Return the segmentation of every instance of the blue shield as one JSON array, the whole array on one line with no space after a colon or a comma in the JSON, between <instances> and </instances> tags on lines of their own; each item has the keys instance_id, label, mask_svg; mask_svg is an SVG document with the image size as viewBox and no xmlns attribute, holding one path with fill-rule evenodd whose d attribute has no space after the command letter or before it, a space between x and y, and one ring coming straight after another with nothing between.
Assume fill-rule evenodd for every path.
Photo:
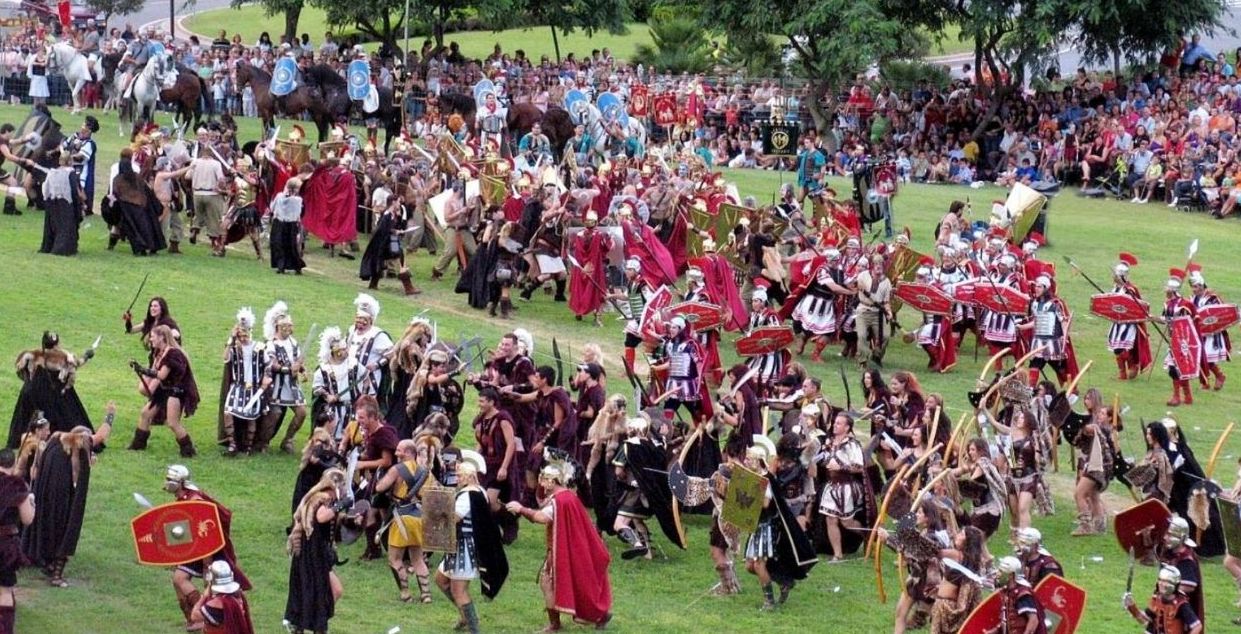
<instances>
[{"instance_id":1,"label":"blue shield","mask_svg":"<svg viewBox=\"0 0 1241 634\"><path fill-rule=\"evenodd\" d=\"M350 62L347 73L348 83L348 91L350 99L360 101L366 99L370 90L370 72L369 61L359 59Z\"/></svg>"},{"instance_id":2,"label":"blue shield","mask_svg":"<svg viewBox=\"0 0 1241 634\"><path fill-rule=\"evenodd\" d=\"M293 58L287 57L282 57L276 62L270 87L271 93L276 96L285 96L292 92L296 89L296 79L298 72L297 62Z\"/></svg>"},{"instance_id":3,"label":"blue shield","mask_svg":"<svg viewBox=\"0 0 1241 634\"><path fill-rule=\"evenodd\" d=\"M472 90L477 108L481 108L485 101L485 97L487 93L496 93L496 88L493 82L489 79L484 78L477 83Z\"/></svg>"},{"instance_id":4,"label":"blue shield","mask_svg":"<svg viewBox=\"0 0 1241 634\"><path fill-rule=\"evenodd\" d=\"M609 123L618 122L623 126L627 126L628 120L628 116L624 105L618 96L613 93L606 92L599 95L596 101L596 104L604 120Z\"/></svg>"},{"instance_id":5,"label":"blue shield","mask_svg":"<svg viewBox=\"0 0 1241 634\"><path fill-rule=\"evenodd\" d=\"M566 93L562 104L564 109L571 114L576 111L575 105L578 103L587 101L586 95L581 91L577 89L572 89Z\"/></svg>"}]
</instances>

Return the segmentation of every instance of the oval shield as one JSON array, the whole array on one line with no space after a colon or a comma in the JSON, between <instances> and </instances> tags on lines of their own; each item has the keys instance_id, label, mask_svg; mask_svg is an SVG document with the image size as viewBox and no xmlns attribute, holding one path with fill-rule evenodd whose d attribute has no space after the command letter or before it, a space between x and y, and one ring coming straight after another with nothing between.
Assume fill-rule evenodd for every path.
<instances>
[{"instance_id":1,"label":"oval shield","mask_svg":"<svg viewBox=\"0 0 1241 634\"><path fill-rule=\"evenodd\" d=\"M284 96L292 92L296 87L297 67L296 61L292 58L288 57L283 57L276 62L270 87L271 93L276 96Z\"/></svg>"},{"instance_id":2,"label":"oval shield","mask_svg":"<svg viewBox=\"0 0 1241 634\"><path fill-rule=\"evenodd\" d=\"M587 103L587 99L584 93L576 89L566 92L563 102L563 107L570 115L575 124L581 123L580 116L580 112L578 104L582 104Z\"/></svg>"},{"instance_id":3,"label":"oval shield","mask_svg":"<svg viewBox=\"0 0 1241 634\"><path fill-rule=\"evenodd\" d=\"M618 122L623 126L627 126L628 120L628 115L620 99L615 93L605 92L600 94L596 100L596 105L605 121L609 123Z\"/></svg>"},{"instance_id":4,"label":"oval shield","mask_svg":"<svg viewBox=\"0 0 1241 634\"><path fill-rule=\"evenodd\" d=\"M362 104L363 110L366 114L371 114L375 112L379 109L379 95L378 91L374 85L370 85Z\"/></svg>"},{"instance_id":5,"label":"oval shield","mask_svg":"<svg viewBox=\"0 0 1241 634\"><path fill-rule=\"evenodd\" d=\"M494 83L489 79L483 79L475 84L473 90L476 106L481 108L485 100L486 93L490 93L494 94L496 90Z\"/></svg>"},{"instance_id":6,"label":"oval shield","mask_svg":"<svg viewBox=\"0 0 1241 634\"><path fill-rule=\"evenodd\" d=\"M370 69L368 60L359 59L350 62L347 75L348 79L348 90L350 99L353 100L361 101L366 99L370 89Z\"/></svg>"}]
</instances>

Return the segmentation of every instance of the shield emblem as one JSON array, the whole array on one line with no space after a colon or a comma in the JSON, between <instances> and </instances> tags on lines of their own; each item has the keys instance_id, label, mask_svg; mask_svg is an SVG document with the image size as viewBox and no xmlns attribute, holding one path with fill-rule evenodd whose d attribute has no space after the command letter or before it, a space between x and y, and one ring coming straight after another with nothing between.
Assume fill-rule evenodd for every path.
<instances>
[{"instance_id":1,"label":"shield emblem","mask_svg":"<svg viewBox=\"0 0 1241 634\"><path fill-rule=\"evenodd\" d=\"M421 492L423 504L423 549L432 552L454 553L457 547L456 530L457 518L455 512L456 492L453 488L434 486L425 486Z\"/></svg>"},{"instance_id":2,"label":"shield emblem","mask_svg":"<svg viewBox=\"0 0 1241 634\"><path fill-rule=\"evenodd\" d=\"M969 306L976 306L976 290L977 282L973 281L969 281L952 285L951 294L954 300L958 303Z\"/></svg>"},{"instance_id":3,"label":"shield emblem","mask_svg":"<svg viewBox=\"0 0 1241 634\"><path fill-rule=\"evenodd\" d=\"M672 291L666 286L661 285L647 302L643 309L640 321L640 330L644 339L660 339L664 333L662 313L672 302L673 298Z\"/></svg>"},{"instance_id":4,"label":"shield emblem","mask_svg":"<svg viewBox=\"0 0 1241 634\"><path fill-rule=\"evenodd\" d=\"M1122 551L1127 552L1132 548L1136 558L1140 560L1153 552L1162 542L1170 521L1172 514L1164 503L1156 499L1151 499L1135 505L1117 514L1114 520L1114 530Z\"/></svg>"},{"instance_id":5,"label":"shield emblem","mask_svg":"<svg viewBox=\"0 0 1241 634\"><path fill-rule=\"evenodd\" d=\"M738 356L750 357L773 353L787 348L795 339L795 334L791 326L766 326L755 329L747 335L737 340L735 344Z\"/></svg>"},{"instance_id":6,"label":"shield emblem","mask_svg":"<svg viewBox=\"0 0 1241 634\"><path fill-rule=\"evenodd\" d=\"M276 63L272 77L270 88L271 93L276 96L284 96L294 91L296 87L296 78L298 70L296 61L290 57L282 57Z\"/></svg>"},{"instance_id":7,"label":"shield emblem","mask_svg":"<svg viewBox=\"0 0 1241 634\"><path fill-rule=\"evenodd\" d=\"M1187 315L1183 315L1173 319L1168 325L1168 334L1170 341L1169 351L1174 365L1182 379L1197 377L1200 370L1201 342L1193 318Z\"/></svg>"},{"instance_id":8,"label":"shield emblem","mask_svg":"<svg viewBox=\"0 0 1241 634\"><path fill-rule=\"evenodd\" d=\"M371 114L377 111L379 107L379 93L376 87L372 84L368 86L367 94L362 102L363 111L367 114Z\"/></svg>"},{"instance_id":9,"label":"shield emblem","mask_svg":"<svg viewBox=\"0 0 1241 634\"><path fill-rule=\"evenodd\" d=\"M1224 331L1241 321L1241 313L1236 305L1230 304L1214 304L1197 308L1197 328L1200 335L1211 335Z\"/></svg>"},{"instance_id":10,"label":"shield emblem","mask_svg":"<svg viewBox=\"0 0 1241 634\"><path fill-rule=\"evenodd\" d=\"M654 98L653 103L655 123L661 126L671 126L675 124L677 119L677 106L676 95L669 93L662 93Z\"/></svg>"},{"instance_id":11,"label":"shield emblem","mask_svg":"<svg viewBox=\"0 0 1241 634\"><path fill-rule=\"evenodd\" d=\"M777 123L773 122L764 127L763 135L764 153L770 155L791 156L797 153L799 131L795 123Z\"/></svg>"},{"instance_id":12,"label":"shield emblem","mask_svg":"<svg viewBox=\"0 0 1241 634\"><path fill-rule=\"evenodd\" d=\"M1044 607L1047 624L1047 634L1072 634L1077 631L1086 603L1086 590L1071 583L1058 575L1046 576L1035 588L1033 593Z\"/></svg>"},{"instance_id":13,"label":"shield emblem","mask_svg":"<svg viewBox=\"0 0 1241 634\"><path fill-rule=\"evenodd\" d=\"M1220 513L1220 518L1223 532L1225 537L1227 553L1235 557L1241 556L1241 509L1236 502L1231 501L1221 496L1217 496L1216 500Z\"/></svg>"},{"instance_id":14,"label":"shield emblem","mask_svg":"<svg viewBox=\"0 0 1241 634\"><path fill-rule=\"evenodd\" d=\"M722 327L724 320L723 310L720 306L703 302L688 301L679 303L669 307L665 313L665 318L669 319L680 315L696 331L704 331Z\"/></svg>"},{"instance_id":15,"label":"shield emblem","mask_svg":"<svg viewBox=\"0 0 1241 634\"><path fill-rule=\"evenodd\" d=\"M582 123L581 118L581 110L579 104L587 104L588 100L583 92L577 89L567 91L563 101L563 108L569 113L571 118L576 125Z\"/></svg>"},{"instance_id":16,"label":"shield emblem","mask_svg":"<svg viewBox=\"0 0 1241 634\"><path fill-rule=\"evenodd\" d=\"M639 84L631 87L629 103L629 114L634 117L641 118L647 117L649 112L649 93L648 88L644 85Z\"/></svg>"},{"instance_id":17,"label":"shield emblem","mask_svg":"<svg viewBox=\"0 0 1241 634\"><path fill-rule=\"evenodd\" d=\"M875 176L875 188L878 193L883 196L894 196L897 192L898 184L897 172L895 164L887 164L876 169Z\"/></svg>"},{"instance_id":18,"label":"shield emblem","mask_svg":"<svg viewBox=\"0 0 1241 634\"><path fill-rule=\"evenodd\" d=\"M988 596L971 612L957 634L983 634L996 630L1001 624L1002 603L1001 592L997 591Z\"/></svg>"},{"instance_id":19,"label":"shield emblem","mask_svg":"<svg viewBox=\"0 0 1241 634\"><path fill-rule=\"evenodd\" d=\"M734 465L732 472L732 476L729 480L721 514L721 519L737 528L742 534L752 532L757 528L769 481L763 476L740 465Z\"/></svg>"},{"instance_id":20,"label":"shield emblem","mask_svg":"<svg viewBox=\"0 0 1241 634\"><path fill-rule=\"evenodd\" d=\"M1135 323L1144 322L1149 315L1149 304L1126 293L1102 293L1091 296L1090 313L1112 322L1119 323Z\"/></svg>"},{"instance_id":21,"label":"shield emblem","mask_svg":"<svg viewBox=\"0 0 1241 634\"><path fill-rule=\"evenodd\" d=\"M370 66L368 61L363 59L358 59L350 62L347 72L348 84L348 92L351 100L360 101L365 100L369 94L370 86Z\"/></svg>"},{"instance_id":22,"label":"shield emblem","mask_svg":"<svg viewBox=\"0 0 1241 634\"><path fill-rule=\"evenodd\" d=\"M202 500L194 500L168 503L148 510L130 521L138 562L145 565L162 566L175 566L209 557L225 547L225 540L217 506Z\"/></svg>"},{"instance_id":23,"label":"shield emblem","mask_svg":"<svg viewBox=\"0 0 1241 634\"><path fill-rule=\"evenodd\" d=\"M494 94L496 90L494 83L489 79L484 78L475 84L473 89L473 93L477 107L481 107L484 103L486 94L490 93Z\"/></svg>"},{"instance_id":24,"label":"shield emblem","mask_svg":"<svg viewBox=\"0 0 1241 634\"><path fill-rule=\"evenodd\" d=\"M605 121L609 123L616 122L620 123L623 127L628 125L628 114L626 113L624 105L616 94L609 92L604 92L599 95L596 100L596 105Z\"/></svg>"},{"instance_id":25,"label":"shield emblem","mask_svg":"<svg viewBox=\"0 0 1241 634\"><path fill-rule=\"evenodd\" d=\"M899 282L893 294L906 304L923 313L934 315L948 315L952 313L953 307L953 299L940 288L927 284L912 282Z\"/></svg>"},{"instance_id":26,"label":"shield emblem","mask_svg":"<svg viewBox=\"0 0 1241 634\"><path fill-rule=\"evenodd\" d=\"M976 284L974 293L977 304L992 312L1008 315L1024 315L1027 311L1030 300L1026 294L1010 286L986 283L987 284Z\"/></svg>"}]
</instances>

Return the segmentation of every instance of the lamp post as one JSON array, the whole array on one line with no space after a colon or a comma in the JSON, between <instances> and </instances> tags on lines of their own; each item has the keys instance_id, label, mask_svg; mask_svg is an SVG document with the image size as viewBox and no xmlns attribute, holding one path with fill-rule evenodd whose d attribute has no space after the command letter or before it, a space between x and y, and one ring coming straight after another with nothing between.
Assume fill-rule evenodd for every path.
<instances>
[{"instance_id":1,"label":"lamp post","mask_svg":"<svg viewBox=\"0 0 1241 634\"><path fill-rule=\"evenodd\" d=\"M176 26L175 25L175 4L176 0L169 0L169 33L171 37L175 39Z\"/></svg>"}]
</instances>

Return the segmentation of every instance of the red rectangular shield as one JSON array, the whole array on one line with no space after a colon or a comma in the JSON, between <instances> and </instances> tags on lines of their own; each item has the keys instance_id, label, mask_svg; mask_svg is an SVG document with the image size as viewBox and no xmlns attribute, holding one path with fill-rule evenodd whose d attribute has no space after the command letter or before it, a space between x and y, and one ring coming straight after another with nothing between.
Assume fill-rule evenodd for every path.
<instances>
[{"instance_id":1,"label":"red rectangular shield","mask_svg":"<svg viewBox=\"0 0 1241 634\"><path fill-rule=\"evenodd\" d=\"M953 309L953 300L948 294L938 287L927 284L914 282L899 282L893 294L906 304L923 313L945 316L951 314Z\"/></svg>"},{"instance_id":2,"label":"red rectangular shield","mask_svg":"<svg viewBox=\"0 0 1241 634\"><path fill-rule=\"evenodd\" d=\"M225 540L217 506L207 501L194 500L169 503L152 508L131 520L131 529L138 560L140 564L158 566L173 566L200 560L217 552L225 547Z\"/></svg>"},{"instance_id":3,"label":"red rectangular shield","mask_svg":"<svg viewBox=\"0 0 1241 634\"><path fill-rule=\"evenodd\" d=\"M663 310L670 306L673 298L672 291L666 286L660 286L644 306L639 325L642 338L650 340L659 340L665 332L661 315Z\"/></svg>"},{"instance_id":4,"label":"red rectangular shield","mask_svg":"<svg viewBox=\"0 0 1241 634\"><path fill-rule=\"evenodd\" d=\"M1053 574L1043 578L1033 592L1043 605L1048 623L1047 634L1073 634L1077 631L1086 603L1087 592L1082 588L1069 582L1058 575Z\"/></svg>"},{"instance_id":5,"label":"red rectangular shield","mask_svg":"<svg viewBox=\"0 0 1241 634\"><path fill-rule=\"evenodd\" d=\"M754 330L749 334L737 340L735 345L738 355L747 357L767 354L785 349L795 340L795 334L791 326L764 326Z\"/></svg>"},{"instance_id":6,"label":"red rectangular shield","mask_svg":"<svg viewBox=\"0 0 1241 634\"><path fill-rule=\"evenodd\" d=\"M954 300L962 305L973 306L977 304L976 297L976 290L977 282L972 281L955 284L952 288L952 295Z\"/></svg>"},{"instance_id":7,"label":"red rectangular shield","mask_svg":"<svg viewBox=\"0 0 1241 634\"><path fill-rule=\"evenodd\" d=\"M676 124L677 120L677 104L676 95L669 93L663 93L654 97L653 102L655 124L662 126L671 126Z\"/></svg>"},{"instance_id":8,"label":"red rectangular shield","mask_svg":"<svg viewBox=\"0 0 1241 634\"><path fill-rule=\"evenodd\" d=\"M1197 377L1200 371L1201 343L1193 318L1187 315L1175 317L1169 324L1168 333L1170 341L1169 351L1174 365L1182 379L1187 379Z\"/></svg>"},{"instance_id":9,"label":"red rectangular shield","mask_svg":"<svg viewBox=\"0 0 1241 634\"><path fill-rule=\"evenodd\" d=\"M958 634L984 634L996 630L1001 624L1002 601L1001 592L997 591L987 597L971 612L962 626L958 631Z\"/></svg>"},{"instance_id":10,"label":"red rectangular shield","mask_svg":"<svg viewBox=\"0 0 1241 634\"><path fill-rule=\"evenodd\" d=\"M644 118L648 116L650 107L649 91L646 85L636 84L630 88L630 96L628 104L630 116Z\"/></svg>"},{"instance_id":11,"label":"red rectangular shield","mask_svg":"<svg viewBox=\"0 0 1241 634\"><path fill-rule=\"evenodd\" d=\"M1123 551L1127 553L1132 549L1136 559L1141 560L1149 553L1153 552L1162 542L1171 518L1171 512L1163 502L1155 499L1150 499L1119 512L1114 519L1114 532Z\"/></svg>"},{"instance_id":12,"label":"red rectangular shield","mask_svg":"<svg viewBox=\"0 0 1241 634\"><path fill-rule=\"evenodd\" d=\"M1209 335L1224 331L1241 321L1241 312L1235 304L1214 304L1201 307L1197 309L1197 328L1200 335Z\"/></svg>"},{"instance_id":13,"label":"red rectangular shield","mask_svg":"<svg viewBox=\"0 0 1241 634\"><path fill-rule=\"evenodd\" d=\"M675 316L681 316L696 331L701 331L719 328L724 322L723 310L720 306L703 302L688 301L679 303L669 307L665 312L665 318L670 319Z\"/></svg>"},{"instance_id":14,"label":"red rectangular shield","mask_svg":"<svg viewBox=\"0 0 1241 634\"><path fill-rule=\"evenodd\" d=\"M1149 315L1149 304L1126 293L1100 293L1091 296L1090 313L1112 322L1121 323L1137 323L1146 321Z\"/></svg>"},{"instance_id":15,"label":"red rectangular shield","mask_svg":"<svg viewBox=\"0 0 1241 634\"><path fill-rule=\"evenodd\" d=\"M992 312L1009 315L1024 315L1028 310L1030 299L1026 294L1012 287L984 282L975 284L975 299L978 305Z\"/></svg>"}]
</instances>

